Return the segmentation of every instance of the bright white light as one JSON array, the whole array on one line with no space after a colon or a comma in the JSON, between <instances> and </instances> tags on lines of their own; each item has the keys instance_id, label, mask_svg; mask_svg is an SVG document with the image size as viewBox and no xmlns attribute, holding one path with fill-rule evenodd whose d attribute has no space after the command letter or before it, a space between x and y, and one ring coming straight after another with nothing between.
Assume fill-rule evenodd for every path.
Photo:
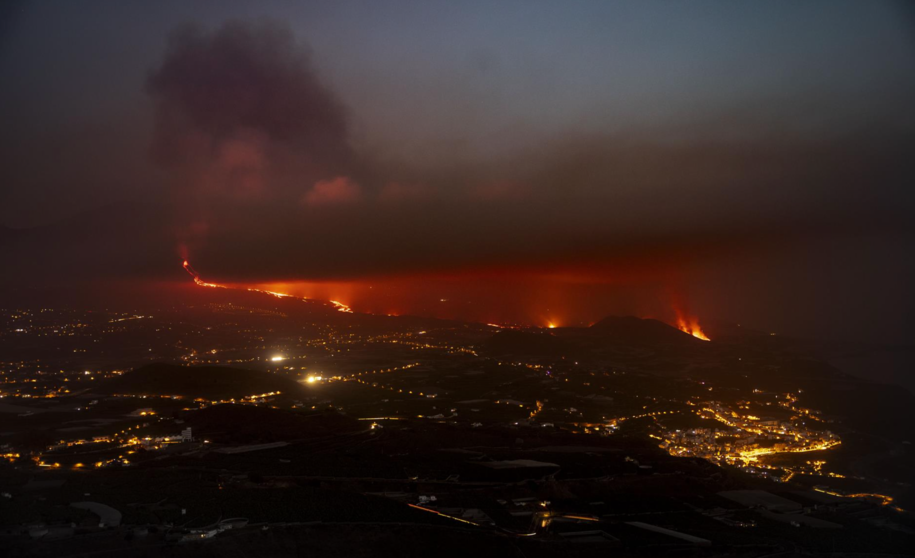
<instances>
[{"instance_id":1,"label":"bright white light","mask_svg":"<svg viewBox=\"0 0 915 558\"><path fill-rule=\"evenodd\" d=\"M274 362L277 362L285 360L285 357L281 356L272 356L270 360Z\"/></svg>"}]
</instances>

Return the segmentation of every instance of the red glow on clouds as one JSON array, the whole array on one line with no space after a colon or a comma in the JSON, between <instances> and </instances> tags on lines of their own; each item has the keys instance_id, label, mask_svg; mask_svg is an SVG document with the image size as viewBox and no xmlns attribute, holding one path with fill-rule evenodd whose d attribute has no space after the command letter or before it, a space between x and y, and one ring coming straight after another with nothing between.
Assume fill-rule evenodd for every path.
<instances>
[{"instance_id":1,"label":"red glow on clouds","mask_svg":"<svg viewBox=\"0 0 915 558\"><path fill-rule=\"evenodd\" d=\"M198 286L238 289L267 294L281 298L293 298L325 303L342 312L356 312L391 316L410 315L493 324L503 327L533 326L546 328L569 327L587 327L607 315L676 316L667 322L700 339L708 340L696 317L683 310L686 306L676 300L672 306L664 302L657 285L647 286L642 282L616 284L596 281L591 274L560 273L533 275L501 269L497 273L476 271L447 275L412 275L352 280L296 281L257 283L235 282L210 283L202 280L199 273L185 259L183 266Z\"/></svg>"},{"instance_id":2,"label":"red glow on clouds","mask_svg":"<svg viewBox=\"0 0 915 558\"><path fill-rule=\"evenodd\" d=\"M377 197L379 201L383 202L392 203L421 200L429 197L429 189L416 183L391 182L384 185L379 192Z\"/></svg>"},{"instance_id":3,"label":"red glow on clouds","mask_svg":"<svg viewBox=\"0 0 915 558\"><path fill-rule=\"evenodd\" d=\"M318 181L311 190L305 194L303 201L306 205L315 206L356 203L362 199L362 191L359 185L348 177L341 176L330 180L326 180Z\"/></svg>"},{"instance_id":4,"label":"red glow on clouds","mask_svg":"<svg viewBox=\"0 0 915 558\"><path fill-rule=\"evenodd\" d=\"M294 281L278 283L260 283L248 286L256 289L287 293L311 299L341 301L358 312L385 315L411 315L495 324L501 327L534 326L547 328L564 327L586 327L609 314L634 315L668 315L671 309L661 302L656 289L639 286L617 286L609 289L606 284L589 283L581 279L571 283L564 278L501 275L497 276L449 277L424 275L340 281Z\"/></svg>"}]
</instances>

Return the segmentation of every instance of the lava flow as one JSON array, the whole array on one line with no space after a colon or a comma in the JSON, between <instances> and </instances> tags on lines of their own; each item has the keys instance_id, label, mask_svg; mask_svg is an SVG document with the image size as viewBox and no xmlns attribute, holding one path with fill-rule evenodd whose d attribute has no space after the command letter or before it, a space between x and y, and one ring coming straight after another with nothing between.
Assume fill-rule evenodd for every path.
<instances>
[{"instance_id":1,"label":"lava flow","mask_svg":"<svg viewBox=\"0 0 915 558\"><path fill-rule=\"evenodd\" d=\"M350 307L338 301L334 300L329 301L338 311L346 313L353 313Z\"/></svg>"},{"instance_id":2,"label":"lava flow","mask_svg":"<svg viewBox=\"0 0 915 558\"><path fill-rule=\"evenodd\" d=\"M191 266L187 260L184 260L183 265L184 269L192 276L195 283L200 286L215 288L229 288L222 285L212 283L208 283L201 280L198 272Z\"/></svg>"},{"instance_id":3,"label":"lava flow","mask_svg":"<svg viewBox=\"0 0 915 558\"><path fill-rule=\"evenodd\" d=\"M688 318L678 311L677 314L677 322L676 326L682 331L702 340L710 341L710 338L703 332L698 323L698 319L694 317Z\"/></svg>"},{"instance_id":4,"label":"lava flow","mask_svg":"<svg viewBox=\"0 0 915 558\"><path fill-rule=\"evenodd\" d=\"M195 283L200 286L214 288L221 288L225 289L232 288L239 288L219 284L206 282L201 279L199 273L191 266L187 260L183 260L183 267L192 277ZM305 297L299 297L285 293L248 287L240 287L248 291L261 293L273 296L279 298L293 298L307 302L314 302ZM331 305L338 311L346 313L353 313L352 309L348 306L338 301L332 300L327 303Z\"/></svg>"}]
</instances>

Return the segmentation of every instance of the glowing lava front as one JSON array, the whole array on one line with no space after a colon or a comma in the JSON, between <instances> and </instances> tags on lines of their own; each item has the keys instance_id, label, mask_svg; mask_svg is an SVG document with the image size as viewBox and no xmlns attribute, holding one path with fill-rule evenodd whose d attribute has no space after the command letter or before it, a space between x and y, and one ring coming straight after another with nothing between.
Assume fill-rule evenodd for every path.
<instances>
[{"instance_id":1,"label":"glowing lava front","mask_svg":"<svg viewBox=\"0 0 915 558\"><path fill-rule=\"evenodd\" d=\"M682 331L704 341L710 341L710 338L703 332L698 323L698 319L694 317L690 318L685 317L679 311L677 314L677 322L676 326Z\"/></svg>"},{"instance_id":2,"label":"glowing lava front","mask_svg":"<svg viewBox=\"0 0 915 558\"><path fill-rule=\"evenodd\" d=\"M353 312L350 307L346 305L341 302L334 300L329 301L338 311L346 313L351 313Z\"/></svg>"},{"instance_id":3,"label":"glowing lava front","mask_svg":"<svg viewBox=\"0 0 915 558\"><path fill-rule=\"evenodd\" d=\"M194 281L197 285L206 287L215 288L229 288L227 286L212 283L208 283L201 280L198 272L191 267L188 261L184 259L183 264L184 269L192 276Z\"/></svg>"},{"instance_id":4,"label":"glowing lava front","mask_svg":"<svg viewBox=\"0 0 915 558\"><path fill-rule=\"evenodd\" d=\"M214 288L242 288L248 291L261 293L273 296L279 298L295 298L304 301L309 301L308 297L298 297L285 293L248 287L237 287L205 282L200 277L199 273L191 266L187 260L183 260L183 267L192 277L195 283L199 286ZM338 301L333 300L326 302L334 307L337 311L347 313L353 313L352 309L348 306Z\"/></svg>"}]
</instances>

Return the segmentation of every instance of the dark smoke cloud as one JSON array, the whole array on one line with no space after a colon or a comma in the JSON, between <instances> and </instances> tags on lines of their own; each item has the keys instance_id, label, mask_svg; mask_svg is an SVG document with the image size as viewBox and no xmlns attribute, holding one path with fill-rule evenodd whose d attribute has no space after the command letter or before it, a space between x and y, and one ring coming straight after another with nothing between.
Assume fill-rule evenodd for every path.
<instances>
[{"instance_id":1,"label":"dark smoke cloud","mask_svg":"<svg viewBox=\"0 0 915 558\"><path fill-rule=\"evenodd\" d=\"M152 152L155 161L171 172L173 193L181 211L179 218L179 234L183 241L200 242L210 229L214 202L293 202L309 194L316 182L354 172L355 157L348 140L346 115L341 103L314 72L308 52L297 44L291 32L279 24L230 22L211 33L190 25L172 33L163 63L150 74L147 87L155 106L155 125Z\"/></svg>"},{"instance_id":2,"label":"dark smoke cloud","mask_svg":"<svg viewBox=\"0 0 915 558\"><path fill-rule=\"evenodd\" d=\"M879 139L863 136L815 142L797 140L673 145L608 138L583 140L547 148L541 157L529 155L484 168L409 176L394 198L387 186L346 203L316 207L264 205L225 210L223 222L234 224L212 231L212 243L199 254L199 267L230 279L340 279L422 272L513 267L549 273L560 267L599 274L618 265L628 268L638 262L686 262L726 256L736 251L777 247L817 237L836 237L875 232L911 234L912 196L907 193L908 179L915 175L909 155L915 143L903 134Z\"/></svg>"},{"instance_id":3,"label":"dark smoke cloud","mask_svg":"<svg viewBox=\"0 0 915 558\"><path fill-rule=\"evenodd\" d=\"M823 134L797 134L792 117L760 119L758 111L710 113L687 129L640 130L608 136L569 134L534 148L482 162L419 168L389 160L382 164L350 147L345 107L315 73L308 54L282 25L232 22L210 32L189 26L173 33L163 62L149 76L148 89L155 106L154 159L171 173L170 191L177 206L175 228L180 244L188 244L198 268L231 280L335 279L517 267L543 274L558 268L599 276L614 268L671 267L753 246L778 244L812 236L840 235L876 229L910 229L906 217L914 199L907 187L915 173L915 136L906 130L880 129ZM783 114L795 114L793 104L784 102ZM456 159L446 151L440 160Z\"/></svg>"}]
</instances>

